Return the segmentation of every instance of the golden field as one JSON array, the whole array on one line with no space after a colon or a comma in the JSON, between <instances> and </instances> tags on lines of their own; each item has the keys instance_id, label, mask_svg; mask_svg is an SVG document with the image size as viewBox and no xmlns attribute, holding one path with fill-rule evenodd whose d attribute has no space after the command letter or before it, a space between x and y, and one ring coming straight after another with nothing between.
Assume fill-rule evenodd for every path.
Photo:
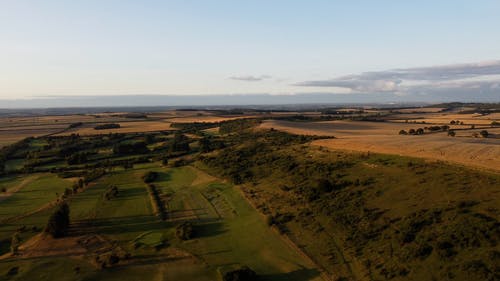
<instances>
[{"instance_id":1,"label":"golden field","mask_svg":"<svg viewBox=\"0 0 500 281\"><path fill-rule=\"evenodd\" d=\"M403 155L446 161L488 169L500 171L500 138L472 138L472 133L478 130L457 131L457 137L449 137L445 132L433 133L417 136L397 134L401 130L423 127L423 124L414 124L382 122L340 121L312 122L295 122L270 120L262 123L261 128L271 128L297 134L334 136L335 139L316 140L313 144L335 149ZM491 134L500 135L500 128L488 129Z\"/></svg>"}]
</instances>

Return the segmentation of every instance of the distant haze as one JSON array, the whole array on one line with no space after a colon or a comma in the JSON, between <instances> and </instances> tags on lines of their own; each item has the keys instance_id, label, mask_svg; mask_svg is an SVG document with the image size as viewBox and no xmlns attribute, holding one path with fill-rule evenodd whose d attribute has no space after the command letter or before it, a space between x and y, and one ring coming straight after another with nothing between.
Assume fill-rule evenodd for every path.
<instances>
[{"instance_id":1,"label":"distant haze","mask_svg":"<svg viewBox=\"0 0 500 281\"><path fill-rule=\"evenodd\" d=\"M344 94L310 93L287 95L254 94L240 95L184 95L180 96L164 95L140 95L108 96L46 97L30 99L10 100L0 100L0 108L45 108L68 107L127 107L150 106L171 106L175 107L204 106L240 106L263 105L304 105L321 104L325 105L344 104L404 104L415 103L424 104L444 102L499 102L499 94L487 91L472 95L466 91L451 93L446 92L432 95L422 94L423 95L402 96L394 94L381 93L367 94Z\"/></svg>"}]
</instances>

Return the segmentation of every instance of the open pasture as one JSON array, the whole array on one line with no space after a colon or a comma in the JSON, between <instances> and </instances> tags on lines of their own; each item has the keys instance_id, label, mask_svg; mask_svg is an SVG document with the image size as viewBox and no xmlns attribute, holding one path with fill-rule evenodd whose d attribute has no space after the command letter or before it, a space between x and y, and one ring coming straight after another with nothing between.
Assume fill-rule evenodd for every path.
<instances>
[{"instance_id":1,"label":"open pasture","mask_svg":"<svg viewBox=\"0 0 500 281\"><path fill-rule=\"evenodd\" d=\"M321 280L319 273L310 262L299 254L266 225L264 218L247 202L236 188L191 166L168 168L153 163L140 165L128 170L119 169L99 179L83 191L72 196L68 200L72 225L71 236L56 241L44 236L23 236L20 255L13 259L0 258L0 272L4 273L15 264L21 269L17 277L25 280L37 276L38 280L48 280L47 269L70 278L76 276L85 280L97 279L118 280L135 276L151 280L159 276L167 277L173 280L216 280L218 270L229 265L245 264L257 271L263 280ZM1 180L0 185L8 187L8 192L16 192L16 200L7 206L31 203L32 198L27 196L35 188L49 188L54 193L54 178L41 174L35 174L29 177L29 183L22 179L16 178ZM168 218L164 221L153 214L152 202L141 176L148 171L156 171L160 176L155 182L167 208ZM102 269L96 267L91 257L107 251L126 251L132 256L118 268ZM185 221L192 222L196 230L193 239L181 242L175 235L175 226ZM12 227L27 224L40 225L32 220L43 221L47 219L48 212L28 216L9 228L4 227L5 239L15 231ZM104 195L110 186L118 186L118 197L107 200ZM39 204L32 204L33 208L42 205L45 193L39 190ZM0 211L9 216L16 215L13 208ZM77 276L74 270L77 266L80 270Z\"/></svg>"}]
</instances>

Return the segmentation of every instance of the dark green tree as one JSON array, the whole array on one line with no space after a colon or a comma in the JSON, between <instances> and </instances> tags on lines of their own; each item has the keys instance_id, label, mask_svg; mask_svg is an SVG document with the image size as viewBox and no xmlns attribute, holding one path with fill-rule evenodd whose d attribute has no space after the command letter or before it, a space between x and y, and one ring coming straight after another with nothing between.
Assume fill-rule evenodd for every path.
<instances>
[{"instance_id":1,"label":"dark green tree","mask_svg":"<svg viewBox=\"0 0 500 281\"><path fill-rule=\"evenodd\" d=\"M53 238L58 238L66 236L69 228L70 223L69 212L70 212L68 204L64 201L57 205L55 210L49 218L48 224L45 229L45 232L50 234Z\"/></svg>"}]
</instances>

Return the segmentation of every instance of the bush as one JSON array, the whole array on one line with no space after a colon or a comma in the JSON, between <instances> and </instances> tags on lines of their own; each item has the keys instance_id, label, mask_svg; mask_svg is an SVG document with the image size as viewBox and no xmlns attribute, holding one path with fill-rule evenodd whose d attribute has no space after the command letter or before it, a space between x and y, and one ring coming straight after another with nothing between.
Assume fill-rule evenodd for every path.
<instances>
[{"instance_id":1,"label":"bush","mask_svg":"<svg viewBox=\"0 0 500 281\"><path fill-rule=\"evenodd\" d=\"M168 164L168 158L166 157L165 156L162 160L162 164L163 166L167 166Z\"/></svg>"},{"instance_id":2,"label":"bush","mask_svg":"<svg viewBox=\"0 0 500 281\"><path fill-rule=\"evenodd\" d=\"M148 171L148 172L144 174L142 178L145 183L149 183L153 182L157 179L158 175L158 173L153 171Z\"/></svg>"},{"instance_id":3,"label":"bush","mask_svg":"<svg viewBox=\"0 0 500 281\"><path fill-rule=\"evenodd\" d=\"M17 255L18 253L18 248L20 244L20 238L18 232L15 232L11 239L11 247L10 245L11 250L11 254L13 255Z\"/></svg>"},{"instance_id":4,"label":"bush","mask_svg":"<svg viewBox=\"0 0 500 281\"><path fill-rule=\"evenodd\" d=\"M188 222L184 222L176 228L176 236L180 239L185 241L186 240L192 239L194 235L194 231L192 223Z\"/></svg>"},{"instance_id":5,"label":"bush","mask_svg":"<svg viewBox=\"0 0 500 281\"><path fill-rule=\"evenodd\" d=\"M449 131L448 132L448 136L456 137L454 136L456 135L455 131L451 130Z\"/></svg>"},{"instance_id":6,"label":"bush","mask_svg":"<svg viewBox=\"0 0 500 281\"><path fill-rule=\"evenodd\" d=\"M246 266L245 266L240 267L240 268L226 272L223 275L223 281L251 281L255 280L257 276L255 272L253 270Z\"/></svg>"},{"instance_id":7,"label":"bush","mask_svg":"<svg viewBox=\"0 0 500 281\"><path fill-rule=\"evenodd\" d=\"M119 192L118 187L113 185L109 187L108 188L104 194L104 198L107 200L110 200L117 197Z\"/></svg>"},{"instance_id":8,"label":"bush","mask_svg":"<svg viewBox=\"0 0 500 281\"><path fill-rule=\"evenodd\" d=\"M63 237L66 235L69 228L70 221L69 216L69 207L67 203L63 201L63 202L58 205L57 206L54 212L50 217L47 225L45 229L45 232L50 234L52 237L57 238Z\"/></svg>"},{"instance_id":9,"label":"bush","mask_svg":"<svg viewBox=\"0 0 500 281\"><path fill-rule=\"evenodd\" d=\"M399 135L406 135L409 133L404 130L400 130L399 133Z\"/></svg>"},{"instance_id":10,"label":"bush","mask_svg":"<svg viewBox=\"0 0 500 281\"><path fill-rule=\"evenodd\" d=\"M489 132L486 130L481 130L479 134L483 137L486 138L489 136Z\"/></svg>"}]
</instances>

